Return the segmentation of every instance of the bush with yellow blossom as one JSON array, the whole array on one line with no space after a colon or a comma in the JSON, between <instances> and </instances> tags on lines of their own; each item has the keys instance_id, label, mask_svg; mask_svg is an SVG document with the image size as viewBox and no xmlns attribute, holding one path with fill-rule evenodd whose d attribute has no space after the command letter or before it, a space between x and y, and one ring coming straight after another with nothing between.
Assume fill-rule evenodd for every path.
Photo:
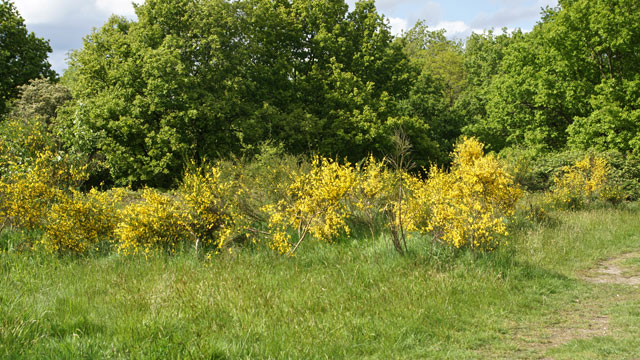
<instances>
[{"instance_id":1,"label":"bush with yellow blossom","mask_svg":"<svg viewBox=\"0 0 640 360\"><path fill-rule=\"evenodd\" d=\"M597 200L619 201L623 196L621 189L611 180L612 169L606 159L593 155L587 155L582 159L577 161L571 166L566 166L561 169L560 173L555 176L553 180L553 185L549 197L550 201L558 208L567 209L578 209Z\"/></svg>"},{"instance_id":2,"label":"bush with yellow blossom","mask_svg":"<svg viewBox=\"0 0 640 360\"><path fill-rule=\"evenodd\" d=\"M87 175L84 167L74 166L69 159L51 151L45 151L37 154L34 160L24 163L12 162L6 165L6 171L0 179L0 216L2 223L28 230L39 228L43 226L50 208L63 194L66 189L74 187L86 179Z\"/></svg>"},{"instance_id":3,"label":"bush with yellow blossom","mask_svg":"<svg viewBox=\"0 0 640 360\"><path fill-rule=\"evenodd\" d=\"M492 250L501 243L507 232L506 219L514 214L516 203L521 196L521 191L514 183L512 178L494 156L484 154L483 144L474 138L465 138L455 148L452 166L449 172L434 166L430 168L430 175L425 185L430 211L430 218L423 230L430 232L438 239L457 248L468 247L475 249Z\"/></svg>"},{"instance_id":4,"label":"bush with yellow blossom","mask_svg":"<svg viewBox=\"0 0 640 360\"><path fill-rule=\"evenodd\" d=\"M348 163L343 165L330 159L319 157L313 157L311 169L307 172L298 171L292 175L293 181L286 191L286 197L275 204L265 206L264 210L270 214L269 224L272 234L270 246L282 253L293 254L304 239L309 235L323 241L331 241L341 233L349 233L350 229L346 221L350 215L346 201L357 181L356 170ZM296 239L294 244L291 235L291 231L295 231Z\"/></svg>"},{"instance_id":5,"label":"bush with yellow blossom","mask_svg":"<svg viewBox=\"0 0 640 360\"><path fill-rule=\"evenodd\" d=\"M240 207L240 198L246 196L247 191L239 182L230 179L223 180L220 167L205 165L197 169L188 171L183 180L180 190L187 211L185 225L195 243L196 251L200 245L212 245L218 250L222 248L235 238L247 235L249 227L249 220Z\"/></svg>"},{"instance_id":6,"label":"bush with yellow blossom","mask_svg":"<svg viewBox=\"0 0 640 360\"><path fill-rule=\"evenodd\" d=\"M145 187L142 191L140 200L132 202L122 209L120 213L120 221L115 230L115 236L118 252L125 254L136 254L140 253L147 254L153 250L159 248L174 253L192 237L187 227L186 211L181 203L174 195Z\"/></svg>"},{"instance_id":7,"label":"bush with yellow blossom","mask_svg":"<svg viewBox=\"0 0 640 360\"><path fill-rule=\"evenodd\" d=\"M125 193L123 189L115 189L108 191L98 191L93 189L87 193L74 190L52 205L47 217L47 223L45 229L45 235L41 242L48 251L53 252L68 251L78 253L83 253L95 247L99 242L112 240L114 231L119 221L118 212L118 206Z\"/></svg>"},{"instance_id":8,"label":"bush with yellow blossom","mask_svg":"<svg viewBox=\"0 0 640 360\"><path fill-rule=\"evenodd\" d=\"M284 254L292 254L307 237L330 242L340 235L350 233L350 219L356 216L369 225L373 237L377 231L389 231L394 248L401 253L407 251L407 238L411 232L429 232L437 239L458 248L464 247L494 249L506 235L506 218L512 214L521 193L497 159L484 153L482 144L472 137L463 141L456 147L450 172L432 166L428 180L410 174L405 160L391 159L379 161L370 156L360 167L316 156L310 163L289 162L270 168L268 160L265 169L246 168L243 164L228 162L214 166L204 165L187 171L179 188L171 193L146 188L125 202L123 191L102 192L95 190L83 194L77 187L86 177L85 167L76 167L63 153L46 150L35 151L34 158L22 163L16 160L5 161L0 179L0 215L4 223L24 229L44 229L46 234L40 242L50 251L86 252L102 241L113 241L117 250L125 254L147 253L158 248L174 252L185 246L203 247L218 251L237 239L255 239L256 234L269 235L269 246ZM604 192L599 186L605 166L595 161L593 172L581 186L588 186L602 196ZM558 186L577 182L577 175L566 175L556 182ZM266 176L266 184L253 176L262 172Z\"/></svg>"},{"instance_id":9,"label":"bush with yellow blossom","mask_svg":"<svg viewBox=\"0 0 640 360\"><path fill-rule=\"evenodd\" d=\"M49 209L69 188L74 188L87 179L87 173L86 168L78 158L63 152L57 148L56 140L45 120L36 116L28 118L7 118L0 125L0 227L9 226L26 230L40 229L44 226Z\"/></svg>"}]
</instances>

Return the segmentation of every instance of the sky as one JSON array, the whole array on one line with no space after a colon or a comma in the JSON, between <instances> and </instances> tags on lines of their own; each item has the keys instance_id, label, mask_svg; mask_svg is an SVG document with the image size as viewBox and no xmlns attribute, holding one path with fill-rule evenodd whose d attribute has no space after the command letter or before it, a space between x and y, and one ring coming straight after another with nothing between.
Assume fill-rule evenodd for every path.
<instances>
[{"instance_id":1,"label":"sky","mask_svg":"<svg viewBox=\"0 0 640 360\"><path fill-rule=\"evenodd\" d=\"M431 29L445 29L449 38L464 38L474 32L480 32L492 28L498 30L506 27L510 30L518 28L528 32L539 21L541 9L547 6L557 6L557 0L388 0L377 0L376 5L379 12L385 15L395 35L410 28L419 20L423 20ZM53 50L49 60L55 70L61 75L66 67L66 59L69 52L82 46L82 38L94 29L103 25L111 14L115 14L135 18L132 0L14 0L17 9L24 19L28 29L38 36L49 40ZM352 8L356 0L346 0Z\"/></svg>"}]
</instances>

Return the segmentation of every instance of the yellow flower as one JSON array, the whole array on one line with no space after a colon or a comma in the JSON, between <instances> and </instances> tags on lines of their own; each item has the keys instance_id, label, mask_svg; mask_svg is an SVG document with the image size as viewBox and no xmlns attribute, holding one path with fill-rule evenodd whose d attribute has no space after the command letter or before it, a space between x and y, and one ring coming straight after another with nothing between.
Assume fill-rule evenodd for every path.
<instances>
[{"instance_id":1,"label":"yellow flower","mask_svg":"<svg viewBox=\"0 0 640 360\"><path fill-rule=\"evenodd\" d=\"M430 174L424 189L431 215L429 222L420 230L432 233L435 237L458 248L468 246L492 251L499 243L501 238L495 235L507 236L505 218L514 213L515 205L521 195L521 190L516 186L502 164L493 156L484 154L482 144L474 138L466 138L454 150L454 160L450 171L446 172L434 166L430 170Z\"/></svg>"}]
</instances>

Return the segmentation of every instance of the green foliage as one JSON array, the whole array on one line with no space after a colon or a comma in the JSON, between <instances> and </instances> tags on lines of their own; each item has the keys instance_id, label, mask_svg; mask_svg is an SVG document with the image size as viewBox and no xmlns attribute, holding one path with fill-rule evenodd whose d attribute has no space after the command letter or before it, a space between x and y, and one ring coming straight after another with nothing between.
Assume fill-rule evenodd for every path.
<instances>
[{"instance_id":1,"label":"green foliage","mask_svg":"<svg viewBox=\"0 0 640 360\"><path fill-rule=\"evenodd\" d=\"M400 46L394 42L383 17L377 13L372 1L360 1L350 13L344 1L315 1L305 0L268 2L255 0L202 2L154 0L137 7L137 22L114 16L102 27L86 37L83 48L72 54L67 80L76 99L63 113L70 137L68 143L83 152L102 156L117 184L169 186L176 183L185 159L217 159L269 140L281 143L288 152L296 154L313 150L328 156L340 155L359 161L370 152L384 153L394 127L406 123L423 140L421 120L397 117L396 100L406 97L411 80L407 72L408 64Z\"/></svg>"},{"instance_id":2,"label":"green foliage","mask_svg":"<svg viewBox=\"0 0 640 360\"><path fill-rule=\"evenodd\" d=\"M606 161L609 167L609 173L610 181L618 186L620 192L619 197L625 199L632 200L640 198L640 159L630 154L626 154L613 150L603 152L571 150L556 152L541 152L534 149L522 147L512 147L503 150L500 155L507 165L510 174L514 175L514 181L525 189L532 192L542 192L550 190L553 186L555 178L562 175L564 169L587 157L596 155Z\"/></svg>"},{"instance_id":3,"label":"green foliage","mask_svg":"<svg viewBox=\"0 0 640 360\"><path fill-rule=\"evenodd\" d=\"M268 142L259 145L252 153L240 158L224 161L217 163L221 170L221 177L226 181L236 182L237 189L242 191L242 196L235 196L237 204L241 211L260 227L259 223L266 223L269 215L262 210L267 205L276 203L286 197L287 190L294 180L292 174L309 171L310 164L307 158L284 153L283 147Z\"/></svg>"},{"instance_id":4,"label":"green foliage","mask_svg":"<svg viewBox=\"0 0 640 360\"><path fill-rule=\"evenodd\" d=\"M615 150L624 153L630 153L640 156L640 76L636 72L631 79L606 79L596 87L589 104L593 110L590 114L580 117L576 117L567 130L569 137L569 146L578 149L586 149L593 148L599 151Z\"/></svg>"},{"instance_id":5,"label":"green foliage","mask_svg":"<svg viewBox=\"0 0 640 360\"><path fill-rule=\"evenodd\" d=\"M640 57L636 51L640 37L640 12L635 1L629 0L603 1L560 1L558 8L546 10L541 22L529 33L508 47L499 65L498 73L491 79L487 92L486 117L469 126L469 131L492 145L494 150L518 144L544 151L563 149L569 143L573 148L585 150L592 147L602 150L637 151L638 68Z\"/></svg>"},{"instance_id":6,"label":"green foliage","mask_svg":"<svg viewBox=\"0 0 640 360\"><path fill-rule=\"evenodd\" d=\"M566 128L579 113L579 101L586 96L587 87L579 78L578 83L570 81L567 69L561 67L555 49L545 46L545 32L551 24L538 24L532 32L523 36L522 40L510 45L501 63L500 72L494 78L490 85L486 108L487 116L485 120L474 126L480 134L491 136L486 140L494 140L492 149L499 150L506 146L521 144L541 150L557 150L566 144Z\"/></svg>"},{"instance_id":7,"label":"green foliage","mask_svg":"<svg viewBox=\"0 0 640 360\"><path fill-rule=\"evenodd\" d=\"M464 55L462 44L447 39L443 30L430 31L423 21L418 23L404 34L398 41L403 44L404 50L415 70L414 80L407 99L401 102L401 111L408 116L419 119L426 125L421 130L424 135L419 137L407 131L408 127L402 127L412 140L414 153L417 159L423 159L418 165L429 166L431 161L446 165L450 160L449 155L464 123L463 118L454 105L462 92L465 81Z\"/></svg>"},{"instance_id":8,"label":"green foliage","mask_svg":"<svg viewBox=\"0 0 640 360\"><path fill-rule=\"evenodd\" d=\"M614 182L611 175L611 167L605 158L589 155L584 158L575 162L572 166L567 166L560 169L560 173L554 177L552 190L549 196L551 201L557 208L568 209L578 209L597 200L602 200L616 203L622 199L623 195L619 185Z\"/></svg>"},{"instance_id":9,"label":"green foliage","mask_svg":"<svg viewBox=\"0 0 640 360\"><path fill-rule=\"evenodd\" d=\"M443 87L442 91L448 104L452 105L457 99L463 88L466 78L466 73L464 65L464 60L463 43L447 39L444 30L429 30L427 26L423 21L419 21L415 26L402 35L402 40L404 43L404 50L412 63L419 68L422 74L428 74L436 80L441 83Z\"/></svg>"},{"instance_id":10,"label":"green foliage","mask_svg":"<svg viewBox=\"0 0 640 360\"><path fill-rule=\"evenodd\" d=\"M619 190L621 191L621 196L623 199L635 201L640 199L640 157L630 154L625 154L615 150L611 150L600 154L611 165L611 181L619 186Z\"/></svg>"},{"instance_id":11,"label":"green foliage","mask_svg":"<svg viewBox=\"0 0 640 360\"><path fill-rule=\"evenodd\" d=\"M12 1L2 0L0 4L0 115L4 115L8 112L9 104L19 93L19 86L26 84L29 80L44 77L54 79L56 75L47 60L48 54L52 51L49 42L37 37L34 33L29 33L24 23L24 19L18 13Z\"/></svg>"},{"instance_id":12,"label":"green foliage","mask_svg":"<svg viewBox=\"0 0 640 360\"><path fill-rule=\"evenodd\" d=\"M57 110L68 101L71 100L71 91L65 86L58 83L53 83L47 79L33 79L29 83L19 87L20 92L20 96L13 104L10 117L27 120L33 118L39 118L47 124L51 124L57 115Z\"/></svg>"},{"instance_id":13,"label":"green foliage","mask_svg":"<svg viewBox=\"0 0 640 360\"><path fill-rule=\"evenodd\" d=\"M464 126L463 133L476 136L487 145L490 150L495 150L504 147L507 134L500 125L490 120L487 115L488 110L487 105L495 94L491 94L491 85L496 77L501 74L501 66L504 58L511 46L519 42L523 38L523 34L520 30L509 33L503 28L503 33L497 36L492 29L483 35L474 33L466 40L464 55L464 67L466 78L463 89L455 105L456 110L460 112L461 116L464 120Z\"/></svg>"},{"instance_id":14,"label":"green foliage","mask_svg":"<svg viewBox=\"0 0 640 360\"><path fill-rule=\"evenodd\" d=\"M449 161L449 155L453 148L453 143L460 133L460 119L452 109L444 93L444 86L442 82L436 79L427 71L423 71L416 79L410 92L408 99L401 104L405 107L401 110L411 118L420 120L397 125L411 138L414 145L413 149L417 159L421 159L419 166L427 166L432 162L446 165Z\"/></svg>"}]
</instances>

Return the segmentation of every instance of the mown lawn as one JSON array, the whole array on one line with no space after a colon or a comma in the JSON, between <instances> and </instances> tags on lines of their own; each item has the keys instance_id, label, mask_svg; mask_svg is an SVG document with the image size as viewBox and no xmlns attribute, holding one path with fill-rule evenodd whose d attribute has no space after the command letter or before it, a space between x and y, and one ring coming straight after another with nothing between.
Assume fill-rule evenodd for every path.
<instances>
[{"instance_id":1,"label":"mown lawn","mask_svg":"<svg viewBox=\"0 0 640 360\"><path fill-rule=\"evenodd\" d=\"M583 274L604 259L640 249L640 204L627 204L616 208L551 213L553 221L515 231L509 245L491 254L458 253L431 245L427 238L411 240L409 255L397 256L385 239L344 240L337 244L305 243L294 258L282 257L262 248L239 248L208 261L196 258L193 254L140 256L98 255L87 258L62 257L36 252L5 251L0 257L0 358L128 358L205 358L222 359L289 358L293 359L338 358L440 358L449 359L502 358L632 358L640 347L640 295L637 287L617 284L597 284L584 280ZM607 318L607 331L602 334L578 331L600 315ZM14 235L4 233L3 243L16 240ZM563 341L553 340L564 332Z\"/></svg>"}]
</instances>

